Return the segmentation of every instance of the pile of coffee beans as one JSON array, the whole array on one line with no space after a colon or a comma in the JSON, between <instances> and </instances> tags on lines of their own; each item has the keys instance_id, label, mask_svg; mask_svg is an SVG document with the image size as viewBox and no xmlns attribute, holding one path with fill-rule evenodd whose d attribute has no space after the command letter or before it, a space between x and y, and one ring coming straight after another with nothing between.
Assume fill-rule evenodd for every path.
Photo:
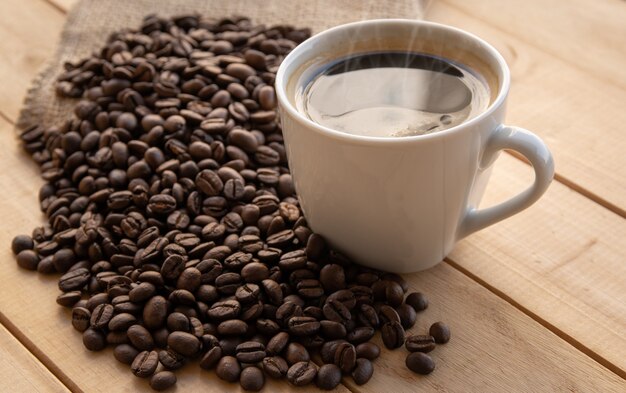
<instances>
[{"instance_id":1,"label":"pile of coffee beans","mask_svg":"<svg viewBox=\"0 0 626 393\"><path fill-rule=\"evenodd\" d=\"M16 236L12 245L19 266L45 274L60 273L58 304L71 308L72 326L82 333L84 347L95 352L114 345L114 358L128 365L135 376L149 379L153 389L164 390L176 383L175 371L194 358L203 369L214 369L220 379L239 383L246 390L261 390L266 377L287 379L295 387L315 383L322 389L334 389L346 375L359 385L368 382L374 371L372 361L380 355L380 348L369 341L379 329L385 346L391 350L405 345L411 353L406 362L409 369L426 375L435 365L426 353L450 338L446 325L434 324L428 335L405 338L405 331L416 323L416 313L428 307L427 299L419 292L405 296L407 285L400 276L361 267L332 249L308 228L294 191L276 111L275 71L286 54L311 34L307 29L298 30L288 26L255 26L246 18L210 20L191 14L170 19L148 16L138 30L125 30L112 35L102 50L75 64L67 64L56 86L60 96L80 98L74 109L74 117L59 127L34 125L20 134L24 147L39 165L45 182L38 197L48 222L28 236Z\"/></svg>"}]
</instances>

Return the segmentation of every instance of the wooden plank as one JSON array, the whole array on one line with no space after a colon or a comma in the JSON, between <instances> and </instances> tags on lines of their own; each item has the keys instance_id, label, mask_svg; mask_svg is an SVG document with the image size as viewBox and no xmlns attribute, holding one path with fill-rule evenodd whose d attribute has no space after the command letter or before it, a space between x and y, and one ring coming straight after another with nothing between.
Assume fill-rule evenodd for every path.
<instances>
[{"instance_id":1,"label":"wooden plank","mask_svg":"<svg viewBox=\"0 0 626 393\"><path fill-rule=\"evenodd\" d=\"M450 259L467 271L551 325L577 345L583 347L593 356L613 366L622 376L626 376L626 339L623 334L626 328L626 267L623 260L626 253L626 220L586 199L556 181L537 204L522 213L475 234L460 243L450 255ZM484 205L490 205L509 197L514 189L521 189L532 181L530 170L508 155L503 155L496 165Z\"/></svg>"},{"instance_id":2,"label":"wooden plank","mask_svg":"<svg viewBox=\"0 0 626 393\"><path fill-rule=\"evenodd\" d=\"M626 112L622 109L626 101L626 88L617 82L626 80L617 70L626 73L626 55L619 45L613 45L614 40L623 40L626 28L626 3L611 2L620 23L615 23L614 18L608 18L606 23L596 20L607 13L598 9L605 1L587 2L589 7L578 7L568 3L549 2L514 7L512 2L476 2L483 5L473 9L475 2L464 2L463 8L472 7L472 11L459 10L461 2L452 7L445 1L436 1L426 15L431 20L456 26L474 33L491 43L504 55L512 71L512 83L507 116L507 123L527 128L544 138L555 156L556 168L559 178L623 216L626 216L626 157L626 141L621 131L626 121ZM593 24L598 35L590 34L585 41L578 37L589 30L581 27ZM597 64L611 68L604 70L600 67L591 69L580 68L582 64ZM511 35L503 28L510 20L521 25L511 28ZM572 58L560 58L560 50L571 54ZM602 47L602 56L594 57L597 49ZM586 56L575 57L582 51L590 50ZM574 18L579 13L586 15L581 20ZM614 39L604 39L608 31ZM513 19L506 16L513 13L519 15ZM510 9L506 13L500 14L503 8ZM570 33L560 33L566 27Z\"/></svg>"},{"instance_id":3,"label":"wooden plank","mask_svg":"<svg viewBox=\"0 0 626 393\"><path fill-rule=\"evenodd\" d=\"M12 169L0 176L0 189L4 190L4 199L0 207L3 218L3 224L0 229L0 250L0 272L4 284L0 286L0 310L4 319L10 322L21 338L29 341L29 349L45 358L46 366L63 374L64 382L74 390L90 392L134 392L147 389L147 382L133 376L128 367L115 360L110 349L97 353L90 352L83 347L81 335L71 327L70 311L56 305L55 300L59 292L57 285L58 276L45 276L18 268L7 244L19 233L29 233L43 218L37 206L37 194L41 181L36 167L24 153L19 149L10 125L0 118L0 165ZM204 372L194 363L177 373L179 379L178 388L182 391L196 391L219 392L230 390L235 386L219 380L213 372ZM290 392L292 387L285 383L268 380L267 389L273 392ZM301 392L318 391L311 386ZM349 392L345 387L340 386L338 392Z\"/></svg>"},{"instance_id":4,"label":"wooden plank","mask_svg":"<svg viewBox=\"0 0 626 393\"><path fill-rule=\"evenodd\" d=\"M16 118L26 91L36 73L53 53L65 16L57 9L44 1L38 0L25 1L21 0L2 0L0 4L0 31L0 36L4 37L0 42L0 77L3 82L3 87L0 91L0 112L12 120Z\"/></svg>"},{"instance_id":5,"label":"wooden plank","mask_svg":"<svg viewBox=\"0 0 626 393\"><path fill-rule=\"evenodd\" d=\"M407 352L404 348L393 351L385 351L375 362L374 376L367 385L355 386L349 379L345 381L350 388L365 392L392 392L396 393L425 392L624 392L626 382L576 350L540 325L447 264L443 263L428 271L404 276L409 282L411 291L418 290L428 294L431 306L418 316L418 324L409 331L416 334L427 332L429 325L436 321L444 321L450 325L452 335L449 343L437 347L431 354L436 363L436 369L426 377L413 374L404 365ZM376 340L381 345L380 336Z\"/></svg>"},{"instance_id":6,"label":"wooden plank","mask_svg":"<svg viewBox=\"0 0 626 393\"><path fill-rule=\"evenodd\" d=\"M458 265L554 326L575 342L601 357L623 373L626 368L626 341L619 332L626 328L626 283L623 279L626 269L623 263L626 247L623 241L626 225L623 219L556 182L538 204L525 212L469 238L454 250L451 257ZM595 177L597 183L607 181L603 186L618 191L620 200L626 197L625 171L621 167L612 173L608 166L620 166L619 146L624 144L608 132L607 138L613 140L613 146L604 146L606 142L584 137L585 154L573 135L583 131L576 122L568 126L564 120L573 113L585 116L575 109L575 101L584 99L577 91L569 91L557 98L556 86L565 82L563 77L585 79L584 73L566 68L558 72L559 61L545 56L516 39L486 26L479 21L438 2L429 11L433 19L454 24L474 32L493 42L511 62L514 76L509 114L510 123L527 127L536 131L556 131L550 122L559 122L567 131L545 137L556 156L557 170L564 174L572 173L577 182L588 183L590 177ZM501 200L530 182L531 172L505 155L496 166L491 190L487 192L486 204ZM590 100L597 112L589 116L589 121L598 116L601 104L616 105L607 111L626 121L625 113L616 108L622 89L607 89L608 100ZM563 154L575 143L580 151L576 160ZM596 150L601 145L608 150L597 165L591 156L601 153ZM578 166L596 164L596 168ZM582 87L585 93L592 87Z\"/></svg>"},{"instance_id":7,"label":"wooden plank","mask_svg":"<svg viewBox=\"0 0 626 393\"><path fill-rule=\"evenodd\" d=\"M69 390L7 330L4 326L0 325L0 380L5 389L10 387L11 391L20 392L69 392Z\"/></svg>"},{"instance_id":8,"label":"wooden plank","mask_svg":"<svg viewBox=\"0 0 626 393\"><path fill-rule=\"evenodd\" d=\"M626 89L626 53L623 49L626 35L626 2L618 0L571 0L567 1L551 0L513 0L505 1L483 0L474 0L470 2L461 0L440 0L440 2L458 10L523 41L527 44L555 56L597 78Z\"/></svg>"}]
</instances>

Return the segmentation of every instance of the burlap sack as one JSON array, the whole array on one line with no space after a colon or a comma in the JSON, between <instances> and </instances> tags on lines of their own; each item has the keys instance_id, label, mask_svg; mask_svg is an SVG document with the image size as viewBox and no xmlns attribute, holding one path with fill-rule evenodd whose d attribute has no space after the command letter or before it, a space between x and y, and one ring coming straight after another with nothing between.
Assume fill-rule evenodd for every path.
<instances>
[{"instance_id":1,"label":"burlap sack","mask_svg":"<svg viewBox=\"0 0 626 393\"><path fill-rule=\"evenodd\" d=\"M16 126L21 129L37 123L47 126L58 125L71 116L71 110L74 100L57 97L54 90L55 78L61 73L64 62L77 60L86 56L101 47L111 32L128 27L138 27L143 17L149 14L157 14L165 16L195 12L205 16L217 18L236 15L249 16L254 23L275 24L290 24L300 27L309 27L318 32L333 26L353 21L380 18L421 18L427 0L80 0L69 14L54 56L47 65L34 80L27 94Z\"/></svg>"}]
</instances>

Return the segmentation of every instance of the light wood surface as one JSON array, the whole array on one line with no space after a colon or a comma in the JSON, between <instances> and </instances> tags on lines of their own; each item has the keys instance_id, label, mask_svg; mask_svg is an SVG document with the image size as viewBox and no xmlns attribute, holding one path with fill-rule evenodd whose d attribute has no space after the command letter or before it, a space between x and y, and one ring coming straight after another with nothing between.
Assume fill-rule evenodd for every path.
<instances>
[{"instance_id":1,"label":"light wood surface","mask_svg":"<svg viewBox=\"0 0 626 393\"><path fill-rule=\"evenodd\" d=\"M626 71L623 32L626 3L614 0L562 2L433 0L426 17L472 31L498 47L512 67L513 81L507 122L531 129L544 138L556 156L558 179L541 201L527 211L461 241L447 262L423 273L406 276L412 287L428 294L432 306L419 316L418 326L411 331L424 331L430 323L440 319L452 325L453 340L434 352L438 370L426 378L413 375L404 368L405 350L385 351L375 364L374 378L365 386L355 386L349 378L344 381L350 391L437 391L468 392L535 391L618 392L626 390L626 341L623 336L626 326L625 234L626 182L620 124L624 124L625 82L612 84L608 74L623 82ZM0 337L34 353L19 363L24 373L39 375L46 368L71 391L148 391L146 382L133 377L127 367L114 360L110 350L94 354L83 349L80 336L69 324L67 311L56 305L56 277L45 277L17 268L7 247L0 247L0 278L0 321L14 336ZM35 196L41 183L36 166L19 150L11 128L30 79L53 50L66 10L76 0L7 0L0 3L0 30L6 38L0 45L0 75L5 83L0 96L0 120L0 162L11 170L0 173L0 189L5 190L5 201L0 208L5 217L0 228L0 244L7 244L16 233L29 233L42 219ZM516 193L532 180L529 166L505 153L498 162L483 205L492 204ZM218 391L241 390L237 385L227 384L192 364L179 374L178 391ZM291 391L289 384L272 381L265 391ZM23 391L19 385L10 384L12 391ZM580 111L582 105L590 106L588 111ZM5 372L0 361L0 378Z\"/></svg>"},{"instance_id":2,"label":"light wood surface","mask_svg":"<svg viewBox=\"0 0 626 393\"><path fill-rule=\"evenodd\" d=\"M52 392L69 392L69 390L20 343L4 326L0 325L0 384L6 388L10 387L13 392L39 392L43 393Z\"/></svg>"},{"instance_id":3,"label":"light wood surface","mask_svg":"<svg viewBox=\"0 0 626 393\"><path fill-rule=\"evenodd\" d=\"M554 155L558 176L582 192L626 217L626 138L622 135L626 120L626 50L626 2L615 0L579 0L573 1L513 0L509 1L483 0L473 1L443 0L433 2L427 15L428 19L456 26L474 33L495 46L504 56L511 69L512 81L507 114L508 124L525 127L544 138Z\"/></svg>"}]
</instances>

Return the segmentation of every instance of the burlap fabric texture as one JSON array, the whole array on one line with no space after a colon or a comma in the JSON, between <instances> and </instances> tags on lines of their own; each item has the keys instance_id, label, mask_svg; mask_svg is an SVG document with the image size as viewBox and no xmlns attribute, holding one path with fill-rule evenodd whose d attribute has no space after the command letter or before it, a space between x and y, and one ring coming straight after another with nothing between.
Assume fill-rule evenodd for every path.
<instances>
[{"instance_id":1,"label":"burlap fabric texture","mask_svg":"<svg viewBox=\"0 0 626 393\"><path fill-rule=\"evenodd\" d=\"M62 71L64 62L78 60L91 54L103 45L111 33L126 28L137 28L145 15L154 14L169 16L195 12L205 17L218 19L223 17L242 15L250 17L255 24L263 23L269 26L276 24L291 24L297 27L310 27L315 33L333 26L360 20L382 18L403 18L416 19L421 18L426 0L81 0L70 11L54 56L34 80L27 94L17 125L19 130L34 124L42 124L46 126L59 125L65 120L71 117L71 109L76 100L57 97L55 93L55 79Z\"/></svg>"}]
</instances>

